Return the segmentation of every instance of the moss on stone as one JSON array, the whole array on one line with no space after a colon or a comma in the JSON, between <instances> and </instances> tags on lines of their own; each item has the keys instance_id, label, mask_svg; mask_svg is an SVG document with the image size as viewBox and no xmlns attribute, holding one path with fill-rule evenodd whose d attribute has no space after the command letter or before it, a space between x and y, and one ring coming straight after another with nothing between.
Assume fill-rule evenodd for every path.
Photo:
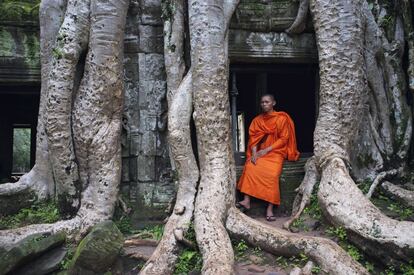
<instances>
[{"instance_id":1,"label":"moss on stone","mask_svg":"<svg viewBox=\"0 0 414 275\"><path fill-rule=\"evenodd\" d=\"M37 21L38 19L39 12L40 0L4 0L0 2L0 20L7 21L23 21L32 20Z\"/></svg>"},{"instance_id":2,"label":"moss on stone","mask_svg":"<svg viewBox=\"0 0 414 275\"><path fill-rule=\"evenodd\" d=\"M0 56L11 57L9 56L14 56L14 55L16 51L16 47L15 42L11 33L5 29L1 28L0 29L0 41L3 43L0 43Z\"/></svg>"}]
</instances>

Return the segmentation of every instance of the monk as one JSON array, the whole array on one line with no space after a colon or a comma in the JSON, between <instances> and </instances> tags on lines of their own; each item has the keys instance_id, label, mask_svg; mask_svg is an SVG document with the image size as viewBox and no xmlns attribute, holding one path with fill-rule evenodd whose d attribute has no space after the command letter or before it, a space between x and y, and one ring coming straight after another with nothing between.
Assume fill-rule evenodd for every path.
<instances>
[{"instance_id":1,"label":"monk","mask_svg":"<svg viewBox=\"0 0 414 275\"><path fill-rule=\"evenodd\" d=\"M263 113L254 118L249 128L249 140L246 154L247 158L243 173L238 183L237 188L244 196L243 200L238 202L235 206L245 211L250 209L250 197L254 197L268 202L266 213L266 221L275 221L273 210L274 205L280 205L279 178L281 174L284 158L295 162L299 157L299 153L297 150L294 123L287 113L283 112L276 112L274 109L276 102L272 94L262 95L260 103Z\"/></svg>"}]
</instances>

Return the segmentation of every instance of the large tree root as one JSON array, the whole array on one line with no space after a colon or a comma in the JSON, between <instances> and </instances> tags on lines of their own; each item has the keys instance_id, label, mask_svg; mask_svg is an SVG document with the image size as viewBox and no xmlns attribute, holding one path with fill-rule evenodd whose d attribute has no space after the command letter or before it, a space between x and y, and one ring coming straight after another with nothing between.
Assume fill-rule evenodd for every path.
<instances>
[{"instance_id":1,"label":"large tree root","mask_svg":"<svg viewBox=\"0 0 414 275\"><path fill-rule=\"evenodd\" d=\"M344 250L331 240L322 238L302 236L284 231L259 222L252 219L243 214L235 208L231 208L228 213L226 226L232 236L246 240L252 245L257 246L276 255L297 256L302 253L306 255L319 265L323 270L329 274L368 274L368 272L356 261L351 258Z\"/></svg>"},{"instance_id":2,"label":"large tree root","mask_svg":"<svg viewBox=\"0 0 414 275\"><path fill-rule=\"evenodd\" d=\"M322 210L330 222L337 226L341 226L345 228L351 241L370 255L377 258L386 264L394 263L399 261L408 262L414 257L414 223L394 220L386 216L369 201L355 184L349 174L344 162L339 158L332 158L323 169L319 188L318 197Z\"/></svg>"},{"instance_id":3,"label":"large tree root","mask_svg":"<svg viewBox=\"0 0 414 275\"><path fill-rule=\"evenodd\" d=\"M289 230L292 223L299 218L306 206L309 205L314 187L318 181L320 176L318 171L316 165L314 157L312 157L306 162L305 169L306 173L304 178L301 184L297 189L298 194L296 196L293 204L291 218L283 224L283 228Z\"/></svg>"},{"instance_id":4,"label":"large tree root","mask_svg":"<svg viewBox=\"0 0 414 275\"><path fill-rule=\"evenodd\" d=\"M7 250L14 246L17 242L31 235L39 233L50 233L52 234L60 232L64 232L67 236L68 240L74 240L79 238L78 234L81 228L87 225L87 223L83 222L79 217L75 217L74 219L61 221L51 224L35 224L15 229L5 230L0 231L0 248L3 248Z\"/></svg>"},{"instance_id":5,"label":"large tree root","mask_svg":"<svg viewBox=\"0 0 414 275\"><path fill-rule=\"evenodd\" d=\"M408 190L400 187L390 182L386 181L384 182L383 182L381 186L385 193L394 199L401 202L405 205L409 207L414 208L414 191Z\"/></svg>"}]
</instances>

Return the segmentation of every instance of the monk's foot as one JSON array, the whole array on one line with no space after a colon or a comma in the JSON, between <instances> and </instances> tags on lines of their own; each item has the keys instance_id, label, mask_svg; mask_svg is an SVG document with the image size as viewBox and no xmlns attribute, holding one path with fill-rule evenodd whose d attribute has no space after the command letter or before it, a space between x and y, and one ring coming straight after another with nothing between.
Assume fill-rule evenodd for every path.
<instances>
[{"instance_id":1,"label":"monk's foot","mask_svg":"<svg viewBox=\"0 0 414 275\"><path fill-rule=\"evenodd\" d=\"M273 215L266 215L266 221L267 221L271 222L276 220L276 217Z\"/></svg>"},{"instance_id":2,"label":"monk's foot","mask_svg":"<svg viewBox=\"0 0 414 275\"><path fill-rule=\"evenodd\" d=\"M250 205L243 201L239 201L241 202L237 202L236 205L236 206L240 211L245 212L249 210L250 210Z\"/></svg>"}]
</instances>

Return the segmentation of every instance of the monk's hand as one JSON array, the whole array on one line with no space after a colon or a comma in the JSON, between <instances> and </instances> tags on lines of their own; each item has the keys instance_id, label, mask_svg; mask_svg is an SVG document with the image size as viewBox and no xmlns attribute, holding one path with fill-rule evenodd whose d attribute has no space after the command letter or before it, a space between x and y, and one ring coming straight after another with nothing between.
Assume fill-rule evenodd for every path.
<instances>
[{"instance_id":1,"label":"monk's hand","mask_svg":"<svg viewBox=\"0 0 414 275\"><path fill-rule=\"evenodd\" d=\"M267 148L260 150L257 152L256 157L257 158L261 157L265 155L269 152L271 151L271 147L267 147Z\"/></svg>"},{"instance_id":2,"label":"monk's hand","mask_svg":"<svg viewBox=\"0 0 414 275\"><path fill-rule=\"evenodd\" d=\"M257 153L255 152L254 151L251 157L251 162L255 165L256 165L257 157Z\"/></svg>"}]
</instances>

